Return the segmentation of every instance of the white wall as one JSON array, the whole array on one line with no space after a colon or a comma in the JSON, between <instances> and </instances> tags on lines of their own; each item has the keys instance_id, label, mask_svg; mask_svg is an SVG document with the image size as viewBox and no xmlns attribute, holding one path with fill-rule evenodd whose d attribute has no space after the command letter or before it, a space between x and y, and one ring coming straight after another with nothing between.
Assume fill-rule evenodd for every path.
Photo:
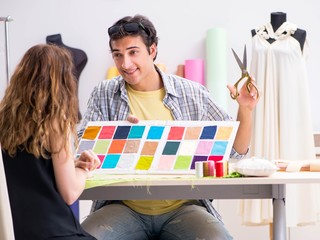
<instances>
[{"instance_id":1,"label":"white wall","mask_svg":"<svg viewBox=\"0 0 320 240\"><path fill-rule=\"evenodd\" d=\"M320 101L320 83L319 78L320 56L320 33L319 29L320 17L320 5L318 0L272 0L264 1L244 0L240 1L222 0L105 0L0 0L0 17L12 16L15 20L9 24L10 69L12 73L15 66L27 49L36 44L45 42L46 36L58 33L62 34L63 44L84 50L88 56L88 62L80 78L79 92L81 112L85 111L88 98L93 86L105 78L108 67L113 65L108 46L107 28L121 17L138 13L148 16L157 28L160 39L159 44L159 52L157 62L166 63L169 73L174 73L178 64L183 64L185 59L196 58L205 58L205 40L206 30L213 27L222 27L227 30L228 38L228 49L233 48L241 52L244 44L247 44L249 52L251 44L251 29L269 21L271 12L279 11L286 12L288 21L295 23L302 29L306 29L309 46L309 58L307 64L310 82L311 106L313 110L313 124L314 130L320 132L320 112L317 105ZM220 203L227 205L232 204L233 208L228 212L222 212L229 229L236 234L237 239L249 239L257 235L256 231L266 239L268 238L268 227L256 228L251 227L234 229L235 202L226 201ZM0 99L2 98L6 84L4 34L4 23L0 21ZM238 79L240 73L230 50L228 54L228 78L231 83ZM236 104L230 99L229 104L229 110L234 116L236 112ZM87 214L89 207L87 203L87 207L83 214Z\"/></svg>"},{"instance_id":2,"label":"white wall","mask_svg":"<svg viewBox=\"0 0 320 240\"><path fill-rule=\"evenodd\" d=\"M151 0L56 0L52 1L42 0L1 0L0 7L0 17L11 15L15 20L9 24L10 70L12 72L17 63L28 48L37 43L44 43L47 35L61 33L65 45L84 50L88 56L88 62L80 78L79 90L81 111L84 112L89 95L94 85L105 77L108 67L113 65L108 46L107 27L123 16L139 13L148 16L157 28L160 39L159 44L159 52L157 62L166 63L169 73L174 73L178 64L183 64L185 59L196 58L205 58L205 40L206 30L212 27L222 27L227 30L228 38L228 49L232 47L241 52L244 44L247 44L249 52L251 44L251 29L269 21L271 12L278 11L287 12L287 20L297 24L299 28L306 30L310 49L308 63L308 68L313 114L313 126L315 131L320 131L320 113L317 109L317 104L320 100L319 88L320 90L319 71L320 57L319 4L317 0L281 0L269 0L265 2L249 0L236 1L228 0L221 1L213 0L163 0L159 1ZM0 22L0 99L3 95L6 84L5 71L4 23ZM228 80L233 83L239 77L239 70L230 50L228 54ZM233 116L236 111L236 104L229 100L229 111Z\"/></svg>"}]
</instances>

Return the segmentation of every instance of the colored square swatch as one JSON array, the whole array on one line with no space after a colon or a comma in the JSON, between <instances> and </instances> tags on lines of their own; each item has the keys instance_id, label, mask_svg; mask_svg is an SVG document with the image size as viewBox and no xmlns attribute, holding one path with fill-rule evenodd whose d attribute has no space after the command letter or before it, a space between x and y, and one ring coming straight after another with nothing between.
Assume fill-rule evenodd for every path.
<instances>
[{"instance_id":1,"label":"colored square swatch","mask_svg":"<svg viewBox=\"0 0 320 240\"><path fill-rule=\"evenodd\" d=\"M118 126L116 130L113 138L116 139L126 139L128 136L129 132L131 128L131 126Z\"/></svg>"},{"instance_id":2,"label":"colored square swatch","mask_svg":"<svg viewBox=\"0 0 320 240\"><path fill-rule=\"evenodd\" d=\"M108 151L108 153L122 153L124 146L125 146L126 140L113 140L110 145L110 147Z\"/></svg>"},{"instance_id":3,"label":"colored square swatch","mask_svg":"<svg viewBox=\"0 0 320 240\"><path fill-rule=\"evenodd\" d=\"M154 155L157 149L159 143L157 142L150 141L146 141L143 146L141 153L141 155Z\"/></svg>"},{"instance_id":4,"label":"colored square swatch","mask_svg":"<svg viewBox=\"0 0 320 240\"><path fill-rule=\"evenodd\" d=\"M148 133L147 138L148 139L161 139L164 129L164 127L160 126L151 126Z\"/></svg>"},{"instance_id":5,"label":"colored square swatch","mask_svg":"<svg viewBox=\"0 0 320 240\"><path fill-rule=\"evenodd\" d=\"M128 138L131 139L137 139L142 138L145 128L145 126L132 126L132 127L129 134Z\"/></svg>"},{"instance_id":6,"label":"colored square swatch","mask_svg":"<svg viewBox=\"0 0 320 240\"><path fill-rule=\"evenodd\" d=\"M202 131L202 127L187 127L186 132L184 138L186 140L198 140L200 135Z\"/></svg>"},{"instance_id":7,"label":"colored square swatch","mask_svg":"<svg viewBox=\"0 0 320 240\"><path fill-rule=\"evenodd\" d=\"M233 130L233 128L231 127L226 127L220 126L218 130L215 138L217 140L228 140L230 137Z\"/></svg>"},{"instance_id":8,"label":"colored square swatch","mask_svg":"<svg viewBox=\"0 0 320 240\"><path fill-rule=\"evenodd\" d=\"M164 149L162 153L164 155L176 155L177 152L180 144L180 142L170 142L168 141L165 145Z\"/></svg>"},{"instance_id":9,"label":"colored square swatch","mask_svg":"<svg viewBox=\"0 0 320 240\"><path fill-rule=\"evenodd\" d=\"M199 156L197 155L193 157L191 167L189 168L194 169L195 169L195 163L199 161L207 161L208 157L206 156Z\"/></svg>"},{"instance_id":10,"label":"colored square swatch","mask_svg":"<svg viewBox=\"0 0 320 240\"><path fill-rule=\"evenodd\" d=\"M85 130L83 135L82 138L85 139L94 140L97 136L101 128L100 126L88 126Z\"/></svg>"},{"instance_id":11,"label":"colored square swatch","mask_svg":"<svg viewBox=\"0 0 320 240\"><path fill-rule=\"evenodd\" d=\"M127 140L126 144L125 145L123 153L138 153L138 152L140 145L140 140Z\"/></svg>"},{"instance_id":12,"label":"colored square swatch","mask_svg":"<svg viewBox=\"0 0 320 240\"><path fill-rule=\"evenodd\" d=\"M213 141L201 141L203 140L199 141L195 154L209 155L211 151L213 145Z\"/></svg>"},{"instance_id":13,"label":"colored square swatch","mask_svg":"<svg viewBox=\"0 0 320 240\"><path fill-rule=\"evenodd\" d=\"M110 154L106 156L102 164L101 168L105 169L106 168L112 169L116 167L118 162L120 158L120 155L118 154Z\"/></svg>"},{"instance_id":14,"label":"colored square swatch","mask_svg":"<svg viewBox=\"0 0 320 240\"><path fill-rule=\"evenodd\" d=\"M97 167L98 169L101 168L102 162L104 161L105 157L105 155L97 155L100 161L100 165Z\"/></svg>"},{"instance_id":15,"label":"colored square swatch","mask_svg":"<svg viewBox=\"0 0 320 240\"><path fill-rule=\"evenodd\" d=\"M202 131L200 138L201 139L214 139L215 133L216 135L217 126L205 126Z\"/></svg>"},{"instance_id":16,"label":"colored square swatch","mask_svg":"<svg viewBox=\"0 0 320 240\"><path fill-rule=\"evenodd\" d=\"M122 169L133 169L136 161L136 155L132 154L124 154L123 156L122 154L118 162L117 167L117 168Z\"/></svg>"},{"instance_id":17,"label":"colored square swatch","mask_svg":"<svg viewBox=\"0 0 320 240\"><path fill-rule=\"evenodd\" d=\"M194 155L198 144L198 141L196 140L185 140L187 141L182 141L180 146L178 154L181 155Z\"/></svg>"},{"instance_id":18,"label":"colored square swatch","mask_svg":"<svg viewBox=\"0 0 320 240\"><path fill-rule=\"evenodd\" d=\"M186 127L171 127L170 130L169 134L167 139L170 140L181 140L183 136L185 128Z\"/></svg>"},{"instance_id":19,"label":"colored square swatch","mask_svg":"<svg viewBox=\"0 0 320 240\"><path fill-rule=\"evenodd\" d=\"M225 141L216 141L213 146L211 153L211 155L224 155L227 147L227 142Z\"/></svg>"},{"instance_id":20,"label":"colored square swatch","mask_svg":"<svg viewBox=\"0 0 320 240\"><path fill-rule=\"evenodd\" d=\"M139 159L135 168L137 170L148 170L150 167L153 160L153 157L151 156L141 156Z\"/></svg>"},{"instance_id":21,"label":"colored square swatch","mask_svg":"<svg viewBox=\"0 0 320 240\"><path fill-rule=\"evenodd\" d=\"M160 158L158 166L159 171L160 170L171 170L173 168L176 158L176 156L170 155L162 155Z\"/></svg>"},{"instance_id":22,"label":"colored square swatch","mask_svg":"<svg viewBox=\"0 0 320 240\"><path fill-rule=\"evenodd\" d=\"M89 141L85 140L87 141L81 141L79 144L77 154L81 154L83 151L93 149L93 147L95 143L95 141Z\"/></svg>"},{"instance_id":23,"label":"colored square swatch","mask_svg":"<svg viewBox=\"0 0 320 240\"><path fill-rule=\"evenodd\" d=\"M190 166L192 158L192 156L178 156L174 166L175 171L176 170L188 170Z\"/></svg>"},{"instance_id":24,"label":"colored square swatch","mask_svg":"<svg viewBox=\"0 0 320 240\"><path fill-rule=\"evenodd\" d=\"M103 154L107 153L108 148L110 143L110 140L97 140L93 150L94 153L99 154Z\"/></svg>"},{"instance_id":25,"label":"colored square swatch","mask_svg":"<svg viewBox=\"0 0 320 240\"><path fill-rule=\"evenodd\" d=\"M209 155L208 160L213 161L218 161L223 160L223 155L221 156L210 156Z\"/></svg>"},{"instance_id":26,"label":"colored square swatch","mask_svg":"<svg viewBox=\"0 0 320 240\"><path fill-rule=\"evenodd\" d=\"M111 139L113 136L116 126L103 126L99 135L99 139Z\"/></svg>"}]
</instances>

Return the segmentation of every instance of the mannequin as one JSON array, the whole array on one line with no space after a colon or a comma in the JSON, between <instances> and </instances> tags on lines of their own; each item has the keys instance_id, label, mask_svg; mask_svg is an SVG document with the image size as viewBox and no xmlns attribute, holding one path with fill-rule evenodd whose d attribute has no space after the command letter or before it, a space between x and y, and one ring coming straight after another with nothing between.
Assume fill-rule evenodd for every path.
<instances>
[{"instance_id":1,"label":"mannequin","mask_svg":"<svg viewBox=\"0 0 320 240\"><path fill-rule=\"evenodd\" d=\"M303 159L315 159L315 154L310 103L310 97L306 64L308 50L306 39L306 31L298 29L296 25L286 21L286 13L274 11L271 15L271 21L252 30L252 51L250 69L250 74L256 79L256 83L262 93L259 100L260 106L255 109L250 150L250 155L272 160L285 159L292 161ZM286 189L287 198L285 204L289 210L301 205L306 207L296 209L296 211L288 211L286 218L287 226L293 226L311 224L315 223L319 212L317 186L309 184L300 185L290 184ZM272 217L272 203L268 200L244 200L242 212L245 225L272 223ZM303 125L301 125L301 116L303 116ZM290 86L290 92L286 89ZM291 96L299 96L298 98Z\"/></svg>"},{"instance_id":2,"label":"mannequin","mask_svg":"<svg viewBox=\"0 0 320 240\"><path fill-rule=\"evenodd\" d=\"M86 53L83 51L79 49L69 47L65 45L62 41L62 39L61 34L57 34L53 35L50 35L46 37L46 42L49 44L55 44L59 46L62 46L68 49L71 53L73 57L75 68L75 75L79 81L79 79L80 75L86 64L88 59Z\"/></svg>"},{"instance_id":3,"label":"mannequin","mask_svg":"<svg viewBox=\"0 0 320 240\"><path fill-rule=\"evenodd\" d=\"M270 22L273 28L274 32L285 22L287 21L286 13L282 12L272 12L271 15L271 22ZM303 48L306 38L306 31L298 28L292 36L293 37L299 42L301 50L303 50ZM266 40L271 44L276 40L272 38L270 38ZM255 36L256 32L254 29L250 32L252 33L252 37Z\"/></svg>"},{"instance_id":4,"label":"mannequin","mask_svg":"<svg viewBox=\"0 0 320 240\"><path fill-rule=\"evenodd\" d=\"M88 58L85 52L79 49L73 48L65 45L62 40L61 34L53 34L55 35L50 35L46 37L46 40L47 44L53 44L67 48L71 53L73 58L74 64L75 70L74 68L74 73L79 83L79 81L80 75L84 68L87 63ZM82 118L81 114L79 111L79 122Z\"/></svg>"}]
</instances>

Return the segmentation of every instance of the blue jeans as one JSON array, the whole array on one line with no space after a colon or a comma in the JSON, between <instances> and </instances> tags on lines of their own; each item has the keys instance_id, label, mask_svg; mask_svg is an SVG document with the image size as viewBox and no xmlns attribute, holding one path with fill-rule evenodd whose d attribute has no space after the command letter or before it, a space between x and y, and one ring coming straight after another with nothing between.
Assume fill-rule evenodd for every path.
<instances>
[{"instance_id":1,"label":"blue jeans","mask_svg":"<svg viewBox=\"0 0 320 240\"><path fill-rule=\"evenodd\" d=\"M174 240L228 240L233 239L228 232L222 223L209 213L208 213L204 207L196 205L185 205L171 212L159 215L148 215L140 214L132 210L125 205L120 203L116 203L105 206L88 216L82 223L82 227L89 233L94 236L99 240Z\"/></svg>"}]
</instances>

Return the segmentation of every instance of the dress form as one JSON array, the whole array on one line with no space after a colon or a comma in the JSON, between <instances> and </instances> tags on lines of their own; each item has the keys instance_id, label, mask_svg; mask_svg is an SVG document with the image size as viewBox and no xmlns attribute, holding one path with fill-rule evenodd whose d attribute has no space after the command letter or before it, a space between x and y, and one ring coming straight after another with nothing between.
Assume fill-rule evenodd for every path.
<instances>
[{"instance_id":1,"label":"dress form","mask_svg":"<svg viewBox=\"0 0 320 240\"><path fill-rule=\"evenodd\" d=\"M62 40L61 34L57 34L53 35L50 35L46 37L46 42L49 44L55 44L59 46L62 46L66 48L71 52L73 59L75 67L75 75L79 81L79 79L80 75L86 64L88 59L86 53L82 50L70 47L65 45Z\"/></svg>"},{"instance_id":2,"label":"dress form","mask_svg":"<svg viewBox=\"0 0 320 240\"><path fill-rule=\"evenodd\" d=\"M271 22L263 25L252 31L252 53L250 69L250 73L257 81L257 85L262 93L259 101L259 105L255 110L253 133L250 149L251 155L273 160L280 159L287 159L293 161L301 159L315 159L312 124L306 64L306 58L308 49L305 30L297 29L296 25L286 21L286 14L281 12L271 13ZM291 184L286 189L286 203L287 208L292 209L298 206L307 206L302 209L298 208L295 212L287 211L287 226L305 225L317 222L318 206L318 186L307 184L303 186ZM264 224L272 222L272 203L268 200L243 200L243 221L247 224ZM293 91L287 92L288 85ZM300 98L291 97L296 95ZM303 125L301 120L303 117Z\"/></svg>"},{"instance_id":3,"label":"dress form","mask_svg":"<svg viewBox=\"0 0 320 240\"><path fill-rule=\"evenodd\" d=\"M272 26L274 32L276 32L279 27L285 22L287 21L287 17L286 13L282 12L272 12L271 15L270 22ZM298 28L297 29L292 36L293 37L299 42L301 50L302 52L306 37L306 31ZM270 38L266 40L271 44L276 40L272 38ZM255 36L256 32L256 31L255 29L251 30L252 36L252 37Z\"/></svg>"},{"instance_id":4,"label":"dress form","mask_svg":"<svg viewBox=\"0 0 320 240\"><path fill-rule=\"evenodd\" d=\"M61 34L53 34L55 35L50 35L46 37L46 40L47 44L54 44L60 46L62 46L69 50L72 56L74 65L74 75L75 75L78 82L79 82L80 75L87 63L88 59L86 54L83 50L70 47L65 45L62 40ZM82 118L80 111L79 114L79 120L83 119Z\"/></svg>"}]
</instances>

